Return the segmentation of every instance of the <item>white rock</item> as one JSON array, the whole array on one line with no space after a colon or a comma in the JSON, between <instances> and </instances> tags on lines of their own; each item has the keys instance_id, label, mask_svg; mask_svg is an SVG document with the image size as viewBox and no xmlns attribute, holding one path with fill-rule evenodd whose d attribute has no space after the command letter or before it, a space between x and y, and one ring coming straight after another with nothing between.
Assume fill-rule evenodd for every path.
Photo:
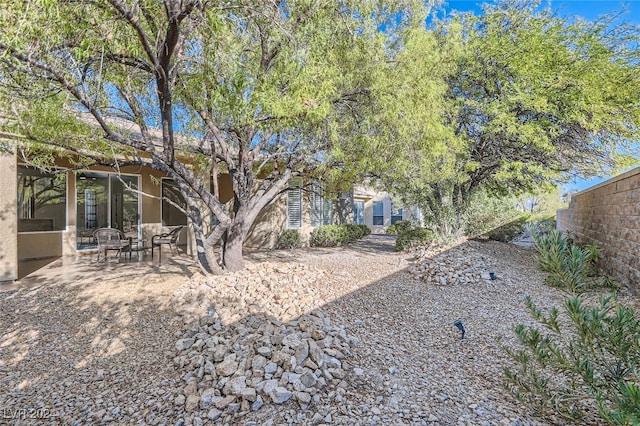
<instances>
[{"instance_id":1,"label":"white rock","mask_svg":"<svg viewBox=\"0 0 640 426\"><path fill-rule=\"evenodd\" d=\"M251 364L251 368L254 370L263 370L266 364L267 364L267 360L264 356L260 355L257 355L253 357Z\"/></svg>"},{"instance_id":2,"label":"white rock","mask_svg":"<svg viewBox=\"0 0 640 426\"><path fill-rule=\"evenodd\" d=\"M270 358L272 353L272 349L268 347L264 346L262 346L257 349L258 354L259 354L267 358Z\"/></svg>"},{"instance_id":3,"label":"white rock","mask_svg":"<svg viewBox=\"0 0 640 426\"><path fill-rule=\"evenodd\" d=\"M278 386L278 380L272 379L270 380L266 380L262 386L262 392L266 394L270 394L270 392Z\"/></svg>"},{"instance_id":4,"label":"white rock","mask_svg":"<svg viewBox=\"0 0 640 426\"><path fill-rule=\"evenodd\" d=\"M226 395L234 395L238 396L242 394L242 392L247 388L246 380L247 379L243 376L233 378L227 382L224 386L223 391Z\"/></svg>"},{"instance_id":5,"label":"white rock","mask_svg":"<svg viewBox=\"0 0 640 426\"><path fill-rule=\"evenodd\" d=\"M215 408L211 408L207 414L207 418L211 420L217 420L221 416L223 412L222 411Z\"/></svg>"},{"instance_id":6,"label":"white rock","mask_svg":"<svg viewBox=\"0 0 640 426\"><path fill-rule=\"evenodd\" d=\"M182 351L191 348L195 341L193 338L183 338L185 339L181 339L176 342L175 346L178 351Z\"/></svg>"},{"instance_id":7,"label":"white rock","mask_svg":"<svg viewBox=\"0 0 640 426\"><path fill-rule=\"evenodd\" d=\"M293 393L283 387L277 387L274 388L268 393L274 403L281 404L289 400L293 395Z\"/></svg>"},{"instance_id":8,"label":"white rock","mask_svg":"<svg viewBox=\"0 0 640 426\"><path fill-rule=\"evenodd\" d=\"M265 374L272 374L276 373L278 367L276 363L272 362L270 362L266 364L264 370Z\"/></svg>"},{"instance_id":9,"label":"white rock","mask_svg":"<svg viewBox=\"0 0 640 426\"><path fill-rule=\"evenodd\" d=\"M221 363L216 366L216 373L220 375L225 377L233 375L238 369L238 363L234 360L228 359L221 362Z\"/></svg>"},{"instance_id":10,"label":"white rock","mask_svg":"<svg viewBox=\"0 0 640 426\"><path fill-rule=\"evenodd\" d=\"M264 404L262 397L259 394L251 406L252 411L256 411L260 409Z\"/></svg>"},{"instance_id":11,"label":"white rock","mask_svg":"<svg viewBox=\"0 0 640 426\"><path fill-rule=\"evenodd\" d=\"M209 408L212 404L214 404L216 399L221 399L221 397L217 396L215 393L216 390L213 388L209 388L205 390L201 393L200 400L200 408L204 410L205 409Z\"/></svg>"},{"instance_id":12,"label":"white rock","mask_svg":"<svg viewBox=\"0 0 640 426\"><path fill-rule=\"evenodd\" d=\"M322 367L324 362L324 353L322 350L312 338L307 340L309 347L309 356L314 363L319 367Z\"/></svg>"}]
</instances>

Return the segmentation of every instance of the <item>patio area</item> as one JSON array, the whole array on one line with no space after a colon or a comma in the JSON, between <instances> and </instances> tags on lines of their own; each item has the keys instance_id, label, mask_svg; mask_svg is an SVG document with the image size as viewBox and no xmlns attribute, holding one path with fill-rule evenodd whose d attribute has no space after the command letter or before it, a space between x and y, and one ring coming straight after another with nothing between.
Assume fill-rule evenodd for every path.
<instances>
[{"instance_id":1,"label":"patio area","mask_svg":"<svg viewBox=\"0 0 640 426\"><path fill-rule=\"evenodd\" d=\"M173 404L163 399L165 389L173 389L181 380L174 370L168 354L175 343L174 336L183 326L176 318L173 295L192 276L200 270L192 259L181 253L170 257L168 249L160 264L149 254L138 260L134 254L130 262L123 252L122 260L110 256L109 261L96 262L97 255L59 258L11 285L0 285L0 388L0 406L21 409L39 409L41 424L110 423L125 416L135 423L144 423L144 418L171 419Z\"/></svg>"},{"instance_id":2,"label":"patio area","mask_svg":"<svg viewBox=\"0 0 640 426\"><path fill-rule=\"evenodd\" d=\"M173 256L168 249L163 251L161 265L159 262L157 253L152 260L151 254L142 254L138 257L135 252L129 260L129 253L122 253L120 257L111 252L107 260L97 261L96 253L65 257L54 259L42 259L23 262L20 268L28 272L24 276L14 283L6 284L0 283L0 292L51 284L90 282L107 279L112 280L129 280L137 277L144 276L150 280L162 281L166 276L180 275L187 278L198 272L199 268L196 261L182 251Z\"/></svg>"}]
</instances>

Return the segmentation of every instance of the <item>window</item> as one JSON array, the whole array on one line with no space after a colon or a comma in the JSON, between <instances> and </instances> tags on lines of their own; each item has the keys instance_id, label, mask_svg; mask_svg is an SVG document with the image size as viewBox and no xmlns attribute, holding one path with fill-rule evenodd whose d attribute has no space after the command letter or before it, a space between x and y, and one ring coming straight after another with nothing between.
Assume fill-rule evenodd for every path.
<instances>
[{"instance_id":1,"label":"window","mask_svg":"<svg viewBox=\"0 0 640 426\"><path fill-rule=\"evenodd\" d=\"M138 176L132 176L106 173L102 172L82 172L77 174L76 185L76 194L77 206L76 210L77 244L77 249L95 248L96 244L92 237L94 231L99 228L109 227L121 230L128 236L139 237L140 229L139 197L136 191L139 187Z\"/></svg>"},{"instance_id":2,"label":"window","mask_svg":"<svg viewBox=\"0 0 640 426\"><path fill-rule=\"evenodd\" d=\"M379 225L384 225L384 213L383 202L381 201L376 201L378 202L373 202L373 224L374 226Z\"/></svg>"},{"instance_id":3,"label":"window","mask_svg":"<svg viewBox=\"0 0 640 426\"><path fill-rule=\"evenodd\" d=\"M309 197L311 206L311 226L317 227L323 224L324 201L322 194L322 189L320 185L316 183L311 185Z\"/></svg>"},{"instance_id":4,"label":"window","mask_svg":"<svg viewBox=\"0 0 640 426\"><path fill-rule=\"evenodd\" d=\"M289 182L289 187L287 191L287 228L292 229L299 229L302 225L302 197L301 180L296 179Z\"/></svg>"},{"instance_id":5,"label":"window","mask_svg":"<svg viewBox=\"0 0 640 426\"><path fill-rule=\"evenodd\" d=\"M177 207L186 208L186 203L175 182L171 179L162 178L162 225L166 227L172 226L187 225L187 216Z\"/></svg>"},{"instance_id":6,"label":"window","mask_svg":"<svg viewBox=\"0 0 640 426\"><path fill-rule=\"evenodd\" d=\"M315 227L319 226L332 224L332 220L333 206L331 201L324 198L323 190L321 184L315 183L311 185L309 197L311 206L311 226Z\"/></svg>"},{"instance_id":7,"label":"window","mask_svg":"<svg viewBox=\"0 0 640 426\"><path fill-rule=\"evenodd\" d=\"M354 223L357 224L365 224L364 215L364 211L365 209L363 200L355 200L353 206L354 204Z\"/></svg>"},{"instance_id":8,"label":"window","mask_svg":"<svg viewBox=\"0 0 640 426\"><path fill-rule=\"evenodd\" d=\"M394 224L402 220L403 216L403 208L398 208L396 209L392 202L391 209L391 224Z\"/></svg>"},{"instance_id":9,"label":"window","mask_svg":"<svg viewBox=\"0 0 640 426\"><path fill-rule=\"evenodd\" d=\"M17 173L18 232L57 231L66 229L66 173L49 173L18 164Z\"/></svg>"}]
</instances>

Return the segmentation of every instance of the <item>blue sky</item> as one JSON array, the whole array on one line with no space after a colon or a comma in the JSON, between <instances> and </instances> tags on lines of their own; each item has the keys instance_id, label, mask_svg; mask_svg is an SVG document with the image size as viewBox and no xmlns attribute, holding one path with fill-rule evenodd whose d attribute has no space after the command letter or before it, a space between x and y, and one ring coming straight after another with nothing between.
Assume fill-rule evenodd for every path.
<instances>
[{"instance_id":1,"label":"blue sky","mask_svg":"<svg viewBox=\"0 0 640 426\"><path fill-rule=\"evenodd\" d=\"M640 25L640 0L623 1L615 0L542 0L542 6L546 7L550 6L561 17L580 16L589 20L593 20L603 15L617 12L623 10L627 11L619 18L626 22ZM482 1L460 0L446 2L443 9L448 13L454 10L463 11L471 11L477 14L481 13L481 7ZM565 191L581 190L592 186L605 180L611 176L603 176L587 180L579 179L571 182L563 186ZM492 1L487 1L484 3L492 3Z\"/></svg>"},{"instance_id":2,"label":"blue sky","mask_svg":"<svg viewBox=\"0 0 640 426\"><path fill-rule=\"evenodd\" d=\"M629 22L640 24L640 0L623 1L617 0L542 0L542 6L545 7L549 6L561 16L568 16L577 15L591 20L605 14L626 9L627 13L624 15L623 19ZM454 1L447 1L444 6L447 11L455 10L464 11L472 11L480 14L482 1L462 0L456 0ZM494 3L491 1L486 1L486 3Z\"/></svg>"}]
</instances>

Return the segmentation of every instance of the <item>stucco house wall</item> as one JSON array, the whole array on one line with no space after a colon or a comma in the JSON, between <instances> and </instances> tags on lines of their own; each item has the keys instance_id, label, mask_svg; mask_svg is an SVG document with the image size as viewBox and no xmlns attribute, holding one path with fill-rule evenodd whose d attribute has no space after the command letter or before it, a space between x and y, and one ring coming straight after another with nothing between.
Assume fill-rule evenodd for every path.
<instances>
[{"instance_id":1,"label":"stucco house wall","mask_svg":"<svg viewBox=\"0 0 640 426\"><path fill-rule=\"evenodd\" d=\"M15 154L11 153L0 152L0 197L0 233L0 281L12 281L18 278L18 271L17 267L18 261L17 234L17 209L16 200L17 195L16 164Z\"/></svg>"}]
</instances>

